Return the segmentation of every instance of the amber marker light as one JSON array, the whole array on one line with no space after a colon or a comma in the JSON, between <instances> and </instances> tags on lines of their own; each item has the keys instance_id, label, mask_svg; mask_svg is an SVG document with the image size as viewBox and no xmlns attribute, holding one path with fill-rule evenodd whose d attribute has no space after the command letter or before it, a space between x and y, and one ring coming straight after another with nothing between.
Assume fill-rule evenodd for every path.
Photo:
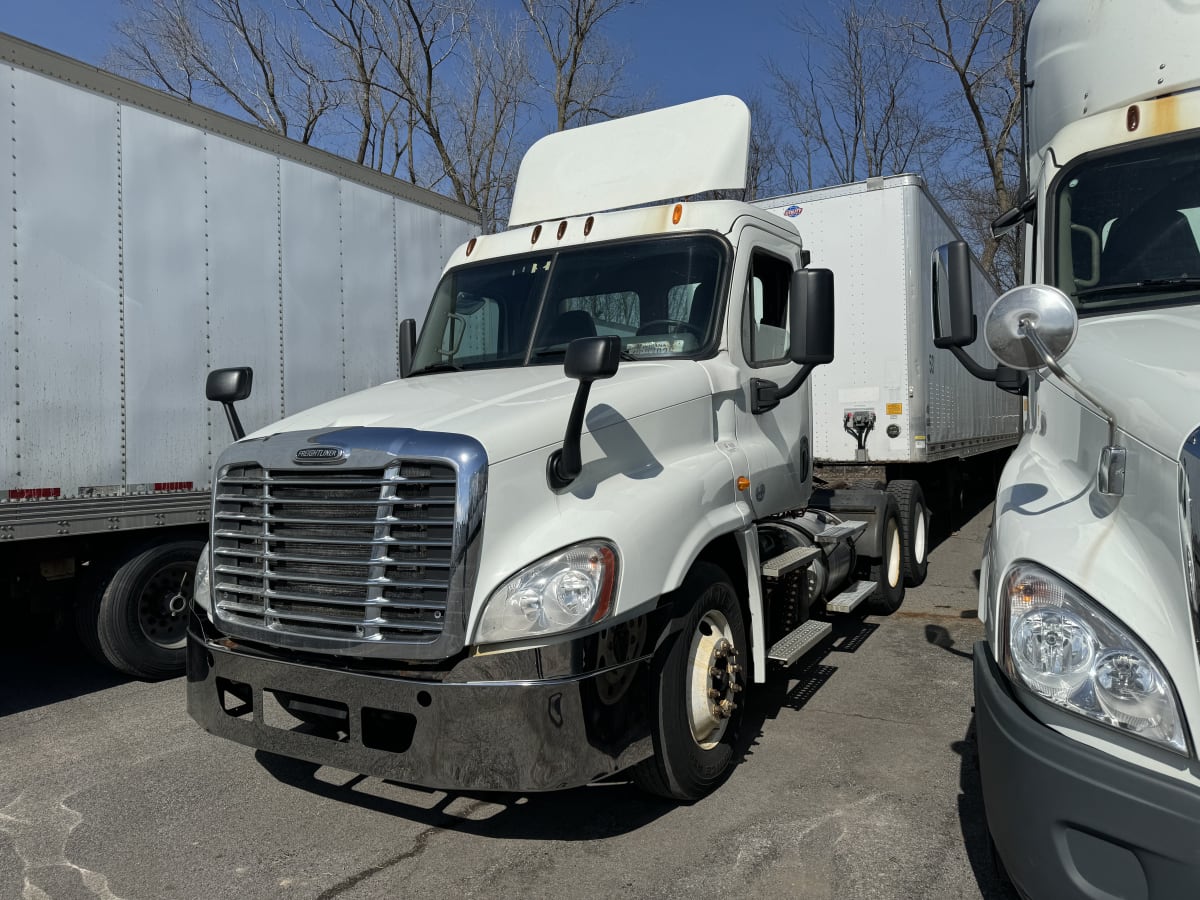
<instances>
[{"instance_id":1,"label":"amber marker light","mask_svg":"<svg viewBox=\"0 0 1200 900\"><path fill-rule=\"evenodd\" d=\"M676 204L673 211L672 218L672 224L678 225L681 220L683 209L683 204Z\"/></svg>"},{"instance_id":2,"label":"amber marker light","mask_svg":"<svg viewBox=\"0 0 1200 900\"><path fill-rule=\"evenodd\" d=\"M594 224L594 216L589 216L585 222L583 230L584 237L590 235L592 229Z\"/></svg>"},{"instance_id":3,"label":"amber marker light","mask_svg":"<svg viewBox=\"0 0 1200 900\"><path fill-rule=\"evenodd\" d=\"M533 230L531 238L531 244L537 242L541 233L542 227L539 223Z\"/></svg>"},{"instance_id":4,"label":"amber marker light","mask_svg":"<svg viewBox=\"0 0 1200 900\"><path fill-rule=\"evenodd\" d=\"M1127 111L1127 130L1133 132L1137 130L1140 124L1140 110L1138 105L1131 105Z\"/></svg>"},{"instance_id":5,"label":"amber marker light","mask_svg":"<svg viewBox=\"0 0 1200 900\"><path fill-rule=\"evenodd\" d=\"M568 224L566 220L560 221L557 231L557 239L561 240L565 234L567 229Z\"/></svg>"},{"instance_id":6,"label":"amber marker light","mask_svg":"<svg viewBox=\"0 0 1200 900\"><path fill-rule=\"evenodd\" d=\"M467 244L466 253L467 256L470 256L476 246L477 240L476 238L471 238Z\"/></svg>"},{"instance_id":7,"label":"amber marker light","mask_svg":"<svg viewBox=\"0 0 1200 900\"><path fill-rule=\"evenodd\" d=\"M747 477L739 476L736 481L736 487L739 492L745 492L750 486L750 481Z\"/></svg>"}]
</instances>

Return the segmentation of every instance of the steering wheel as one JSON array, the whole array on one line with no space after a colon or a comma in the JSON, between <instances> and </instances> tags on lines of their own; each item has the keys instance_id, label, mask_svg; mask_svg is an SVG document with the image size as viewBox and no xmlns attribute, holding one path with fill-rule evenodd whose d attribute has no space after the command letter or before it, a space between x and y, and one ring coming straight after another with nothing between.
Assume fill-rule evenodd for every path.
<instances>
[{"instance_id":1,"label":"steering wheel","mask_svg":"<svg viewBox=\"0 0 1200 900\"><path fill-rule=\"evenodd\" d=\"M701 328L683 320L673 319L660 319L643 322L636 331L638 336L660 333L670 334L689 333L693 335L699 340L703 340L703 332ZM656 326L664 326L660 328Z\"/></svg>"}]
</instances>

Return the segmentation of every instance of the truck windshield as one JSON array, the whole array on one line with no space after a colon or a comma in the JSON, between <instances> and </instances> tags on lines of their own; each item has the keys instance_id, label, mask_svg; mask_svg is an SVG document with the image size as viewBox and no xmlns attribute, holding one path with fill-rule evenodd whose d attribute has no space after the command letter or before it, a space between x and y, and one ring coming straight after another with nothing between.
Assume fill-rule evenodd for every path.
<instances>
[{"instance_id":1,"label":"truck windshield","mask_svg":"<svg viewBox=\"0 0 1200 900\"><path fill-rule=\"evenodd\" d=\"M1154 305L1196 303L1200 295L1200 136L1193 132L1181 139L1138 146L1084 160L1061 175L1055 199L1056 225L1051 234L1055 244L1050 256L1056 261L1052 279L1074 301L1081 314L1122 312Z\"/></svg>"},{"instance_id":2,"label":"truck windshield","mask_svg":"<svg viewBox=\"0 0 1200 900\"><path fill-rule=\"evenodd\" d=\"M726 245L716 236L693 235L569 248L465 265L446 272L437 288L416 349L412 373L561 363L569 343L576 338L598 335L619 335L624 358L696 357L705 352L716 338L721 280L727 256Z\"/></svg>"}]
</instances>

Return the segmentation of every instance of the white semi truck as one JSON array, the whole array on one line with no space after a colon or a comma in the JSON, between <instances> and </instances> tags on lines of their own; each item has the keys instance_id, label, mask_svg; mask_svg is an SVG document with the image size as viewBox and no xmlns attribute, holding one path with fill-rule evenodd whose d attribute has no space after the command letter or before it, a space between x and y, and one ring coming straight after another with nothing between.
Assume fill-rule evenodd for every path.
<instances>
[{"instance_id":1,"label":"white semi truck","mask_svg":"<svg viewBox=\"0 0 1200 900\"><path fill-rule=\"evenodd\" d=\"M996 224L1025 229L1026 285L1001 297L982 321L983 336L1001 366L984 373L1014 384L1027 372L1028 421L998 485L993 523L981 566L979 610L987 638L974 649L978 752L987 820L998 856L1021 894L1034 898L1193 898L1200 895L1200 663L1200 559L1200 109L1200 6L1176 2L1117 3L1040 0L1027 23L1024 63L1027 200ZM947 247L937 306L940 345L962 348L976 337L960 266Z\"/></svg>"},{"instance_id":2,"label":"white semi truck","mask_svg":"<svg viewBox=\"0 0 1200 900\"><path fill-rule=\"evenodd\" d=\"M40 628L54 616L74 615L85 643L95 654L132 676L161 677L183 670L186 616L195 562L206 539L212 466L226 433L224 419L194 389L207 370L234 361L253 363L258 384L244 414L268 420L395 377L399 370L398 323L420 310L450 251L478 228L478 216L465 206L7 36L0 35L0 192L6 212L0 313L0 535L0 594L12 637L19 622Z\"/></svg>"},{"instance_id":3,"label":"white semi truck","mask_svg":"<svg viewBox=\"0 0 1200 900\"><path fill-rule=\"evenodd\" d=\"M470 240L450 258L418 338L406 328L404 378L309 410L236 441L216 463L211 540L199 571L188 648L188 711L208 731L266 751L434 788L539 791L580 785L631 767L637 783L657 794L690 801L712 789L731 767L747 689L766 680L770 664L790 665L831 632L829 617L861 606L891 612L904 598L900 514L887 490L814 491L809 373L833 358L834 275L806 265L795 222L745 202L672 200L745 183L750 113L736 98L719 97L543 137L521 163L508 230ZM208 397L229 405L247 393L242 369L211 374Z\"/></svg>"},{"instance_id":4,"label":"white semi truck","mask_svg":"<svg viewBox=\"0 0 1200 900\"><path fill-rule=\"evenodd\" d=\"M951 518L958 514L958 502L970 479L994 488L994 472L1020 435L1020 398L975 378L934 346L930 306L933 251L960 235L919 175L903 174L755 201L757 205L795 221L813 263L836 273L838 320L834 360L812 375L813 449L818 480L831 485L884 484L896 499L901 513L903 563L908 587L922 584L928 568L930 508L937 508ZM982 317L997 296L996 286L972 256L970 263L973 310ZM985 348L970 350L981 365L987 361Z\"/></svg>"}]
</instances>

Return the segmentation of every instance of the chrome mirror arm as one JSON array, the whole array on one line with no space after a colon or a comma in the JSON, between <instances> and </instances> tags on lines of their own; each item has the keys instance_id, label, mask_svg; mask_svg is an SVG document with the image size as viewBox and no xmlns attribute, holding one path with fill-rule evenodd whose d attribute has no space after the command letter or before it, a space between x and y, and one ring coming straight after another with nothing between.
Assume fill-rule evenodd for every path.
<instances>
[{"instance_id":1,"label":"chrome mirror arm","mask_svg":"<svg viewBox=\"0 0 1200 900\"><path fill-rule=\"evenodd\" d=\"M1126 450L1118 444L1116 416L1111 412L1066 372L1046 346L1038 333L1034 319L1029 316L1022 316L1019 321L1019 332L1037 352L1048 369L1083 397L1108 424L1109 434L1108 445L1102 449L1098 470L1098 487L1101 494L1123 496L1126 464Z\"/></svg>"}]
</instances>

